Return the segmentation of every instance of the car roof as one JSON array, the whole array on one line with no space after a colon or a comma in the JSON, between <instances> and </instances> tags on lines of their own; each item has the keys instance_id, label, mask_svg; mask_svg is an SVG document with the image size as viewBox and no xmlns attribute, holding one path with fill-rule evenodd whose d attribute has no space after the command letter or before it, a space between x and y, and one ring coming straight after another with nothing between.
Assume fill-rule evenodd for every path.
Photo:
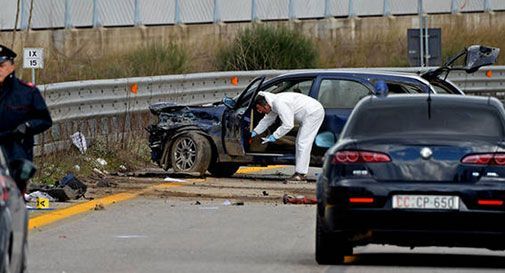
<instances>
[{"instance_id":1,"label":"car roof","mask_svg":"<svg viewBox=\"0 0 505 273\"><path fill-rule=\"evenodd\" d=\"M438 104L463 104L486 105L491 105L497 108L503 109L503 105L501 101L494 97L476 96L463 96L439 94L434 95L422 94L411 94L407 95L401 94L385 97L369 96L363 99L356 107L372 107L376 105L402 105L409 104L426 103L428 97L430 97L432 103L435 102Z\"/></svg>"},{"instance_id":2,"label":"car roof","mask_svg":"<svg viewBox=\"0 0 505 273\"><path fill-rule=\"evenodd\" d=\"M388 71L369 69L364 69L356 68L354 69L318 69L296 70L285 73L277 76L268 80L267 85L273 81L281 79L287 79L294 78L292 79L305 78L314 78L320 76L342 76L354 78L367 79L367 80L374 79L378 79L396 81L405 81L406 78L409 81L417 81L422 83L427 86L431 89L433 89L432 85L425 79L418 75L414 73L397 72L393 71Z\"/></svg>"},{"instance_id":3,"label":"car roof","mask_svg":"<svg viewBox=\"0 0 505 273\"><path fill-rule=\"evenodd\" d=\"M282 74L277 77L284 77L288 78L293 77L315 77L320 75L327 76L339 76L337 75L346 76L371 76L375 77L379 76L394 77L406 77L418 80L426 81L422 77L414 73L400 72L369 69L361 69L357 68L355 69L326 69L304 70L294 71Z\"/></svg>"}]
</instances>

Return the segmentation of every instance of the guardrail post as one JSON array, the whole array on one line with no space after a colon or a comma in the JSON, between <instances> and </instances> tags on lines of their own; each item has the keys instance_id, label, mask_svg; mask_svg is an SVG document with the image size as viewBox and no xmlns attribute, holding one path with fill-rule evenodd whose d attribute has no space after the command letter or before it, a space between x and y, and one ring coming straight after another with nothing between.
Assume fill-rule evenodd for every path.
<instances>
[{"instance_id":1,"label":"guardrail post","mask_svg":"<svg viewBox=\"0 0 505 273\"><path fill-rule=\"evenodd\" d=\"M289 20L293 20L295 19L295 15L294 0L289 0L288 5L288 14Z\"/></svg>"},{"instance_id":2,"label":"guardrail post","mask_svg":"<svg viewBox=\"0 0 505 273\"><path fill-rule=\"evenodd\" d=\"M139 26L142 25L141 10L141 0L135 0L134 5L134 24L135 26Z\"/></svg>"},{"instance_id":3,"label":"guardrail post","mask_svg":"<svg viewBox=\"0 0 505 273\"><path fill-rule=\"evenodd\" d=\"M28 16L29 18L28 11L29 11L26 7L26 0L21 0L20 5L20 27L22 30L26 30L28 27Z\"/></svg>"},{"instance_id":4,"label":"guardrail post","mask_svg":"<svg viewBox=\"0 0 505 273\"><path fill-rule=\"evenodd\" d=\"M356 15L354 8L354 0L349 0L348 7L349 8L348 11L348 17L355 17Z\"/></svg>"},{"instance_id":5,"label":"guardrail post","mask_svg":"<svg viewBox=\"0 0 505 273\"><path fill-rule=\"evenodd\" d=\"M182 22L180 14L180 0L175 0L175 23L177 24L181 24Z\"/></svg>"},{"instance_id":6,"label":"guardrail post","mask_svg":"<svg viewBox=\"0 0 505 273\"><path fill-rule=\"evenodd\" d=\"M64 21L65 22L64 24L66 29L69 29L73 27L72 25L71 10L71 5L70 1L72 0L65 0L65 4Z\"/></svg>"},{"instance_id":7,"label":"guardrail post","mask_svg":"<svg viewBox=\"0 0 505 273\"><path fill-rule=\"evenodd\" d=\"M391 16L391 13L390 0L384 0L383 5L383 16Z\"/></svg>"},{"instance_id":8,"label":"guardrail post","mask_svg":"<svg viewBox=\"0 0 505 273\"><path fill-rule=\"evenodd\" d=\"M324 15L325 18L329 18L333 17L331 13L331 0L325 0L325 4Z\"/></svg>"},{"instance_id":9,"label":"guardrail post","mask_svg":"<svg viewBox=\"0 0 505 273\"><path fill-rule=\"evenodd\" d=\"M221 21L220 7L220 3L219 0L214 0L214 5L213 18L214 16L213 21L215 23L220 23Z\"/></svg>"},{"instance_id":10,"label":"guardrail post","mask_svg":"<svg viewBox=\"0 0 505 273\"><path fill-rule=\"evenodd\" d=\"M258 21L257 12L257 5L256 0L251 0L251 21Z\"/></svg>"},{"instance_id":11,"label":"guardrail post","mask_svg":"<svg viewBox=\"0 0 505 273\"><path fill-rule=\"evenodd\" d=\"M94 28L99 27L101 26L101 22L99 14L100 11L98 5L98 0L93 0L93 15L92 19L93 21L92 23Z\"/></svg>"},{"instance_id":12,"label":"guardrail post","mask_svg":"<svg viewBox=\"0 0 505 273\"><path fill-rule=\"evenodd\" d=\"M491 12L493 10L491 5L492 5L490 0L484 0L484 11L489 12Z\"/></svg>"},{"instance_id":13,"label":"guardrail post","mask_svg":"<svg viewBox=\"0 0 505 273\"><path fill-rule=\"evenodd\" d=\"M422 67L426 66L424 64L424 55L423 36L423 15L424 11L423 6L423 0L418 0L418 4L419 24L419 34L420 54L420 66Z\"/></svg>"},{"instance_id":14,"label":"guardrail post","mask_svg":"<svg viewBox=\"0 0 505 273\"><path fill-rule=\"evenodd\" d=\"M459 11L458 0L452 0L451 3L451 13L454 14L458 13Z\"/></svg>"}]
</instances>

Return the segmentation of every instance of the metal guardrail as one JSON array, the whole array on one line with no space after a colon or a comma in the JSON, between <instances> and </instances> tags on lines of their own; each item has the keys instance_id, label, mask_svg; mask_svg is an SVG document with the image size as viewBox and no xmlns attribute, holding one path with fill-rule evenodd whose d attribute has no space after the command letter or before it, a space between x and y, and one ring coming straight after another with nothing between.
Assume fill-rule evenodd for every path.
<instances>
[{"instance_id":1,"label":"metal guardrail","mask_svg":"<svg viewBox=\"0 0 505 273\"><path fill-rule=\"evenodd\" d=\"M221 100L225 95L234 96L240 93L254 77L263 75L271 77L294 70L265 70L259 71L219 72L120 79L110 80L100 80L58 83L39 86L46 100L55 124L50 132L37 139L37 143L46 143L44 147L48 146L50 151L64 147L64 143L70 143L69 136L76 131L81 131L87 136L94 137L100 135L113 135L126 134L130 132L143 130L150 122L151 116L147 111L150 104L163 101L170 101L183 104L204 104ZM490 66L482 68L473 74L468 74L462 71L454 71L450 73L448 78L462 89L466 94L495 96L502 100L505 100L505 66ZM374 70L384 70L414 73L428 68L367 68ZM486 75L487 71L491 71L492 76Z\"/></svg>"}]
</instances>

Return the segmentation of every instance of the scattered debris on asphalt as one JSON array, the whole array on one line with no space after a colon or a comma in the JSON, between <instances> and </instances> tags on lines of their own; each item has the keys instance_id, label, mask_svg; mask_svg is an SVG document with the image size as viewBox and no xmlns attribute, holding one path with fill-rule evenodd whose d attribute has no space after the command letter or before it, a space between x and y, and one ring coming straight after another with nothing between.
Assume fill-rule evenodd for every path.
<instances>
[{"instance_id":1,"label":"scattered debris on asphalt","mask_svg":"<svg viewBox=\"0 0 505 273\"><path fill-rule=\"evenodd\" d=\"M95 205L94 210L104 210L105 208L105 206L101 203L99 203Z\"/></svg>"},{"instance_id":2,"label":"scattered debris on asphalt","mask_svg":"<svg viewBox=\"0 0 505 273\"><path fill-rule=\"evenodd\" d=\"M44 196L37 196L47 198L51 201L64 202L70 200L74 200L83 197L87 190L87 185L78 180L73 173L69 173L64 177L55 185L44 185L30 184L28 191L29 196L33 193L36 199L38 197L35 195L41 195L38 192L44 193Z\"/></svg>"},{"instance_id":3,"label":"scattered debris on asphalt","mask_svg":"<svg viewBox=\"0 0 505 273\"><path fill-rule=\"evenodd\" d=\"M168 182L186 182L186 180L174 178L169 177L165 177L163 180L163 181Z\"/></svg>"},{"instance_id":4,"label":"scattered debris on asphalt","mask_svg":"<svg viewBox=\"0 0 505 273\"><path fill-rule=\"evenodd\" d=\"M118 185L118 183L110 181L110 180L106 178L101 178L96 184L97 187L117 187Z\"/></svg>"},{"instance_id":5,"label":"scattered debris on asphalt","mask_svg":"<svg viewBox=\"0 0 505 273\"><path fill-rule=\"evenodd\" d=\"M196 201L194 205L201 205L201 202L197 201Z\"/></svg>"},{"instance_id":6,"label":"scattered debris on asphalt","mask_svg":"<svg viewBox=\"0 0 505 273\"><path fill-rule=\"evenodd\" d=\"M286 204L317 204L317 200L315 197L311 198L308 198L302 195L292 196L293 195L284 194L283 199L283 203Z\"/></svg>"},{"instance_id":7,"label":"scattered debris on asphalt","mask_svg":"<svg viewBox=\"0 0 505 273\"><path fill-rule=\"evenodd\" d=\"M39 191L35 191L28 194L25 194L24 197L26 202L35 202L37 198L45 198L52 202L53 201L55 201L55 199L47 193L45 192Z\"/></svg>"},{"instance_id":8,"label":"scattered debris on asphalt","mask_svg":"<svg viewBox=\"0 0 505 273\"><path fill-rule=\"evenodd\" d=\"M270 194L266 191L264 191L262 192L263 196L267 196Z\"/></svg>"}]
</instances>

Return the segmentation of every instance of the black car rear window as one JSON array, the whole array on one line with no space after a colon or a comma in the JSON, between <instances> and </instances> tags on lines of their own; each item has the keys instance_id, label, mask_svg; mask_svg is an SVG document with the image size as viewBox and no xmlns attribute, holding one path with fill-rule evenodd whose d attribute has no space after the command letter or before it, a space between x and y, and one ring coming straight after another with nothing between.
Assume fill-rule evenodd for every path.
<instances>
[{"instance_id":1,"label":"black car rear window","mask_svg":"<svg viewBox=\"0 0 505 273\"><path fill-rule=\"evenodd\" d=\"M418 134L427 135L433 134L477 136L485 136L503 138L503 125L498 111L491 107L487 107L476 105L431 105L431 118L428 117L428 103L423 103L415 105L387 106L372 107L356 112L350 123L346 135L353 137L376 137L385 135L389 135L393 136Z\"/></svg>"}]
</instances>

